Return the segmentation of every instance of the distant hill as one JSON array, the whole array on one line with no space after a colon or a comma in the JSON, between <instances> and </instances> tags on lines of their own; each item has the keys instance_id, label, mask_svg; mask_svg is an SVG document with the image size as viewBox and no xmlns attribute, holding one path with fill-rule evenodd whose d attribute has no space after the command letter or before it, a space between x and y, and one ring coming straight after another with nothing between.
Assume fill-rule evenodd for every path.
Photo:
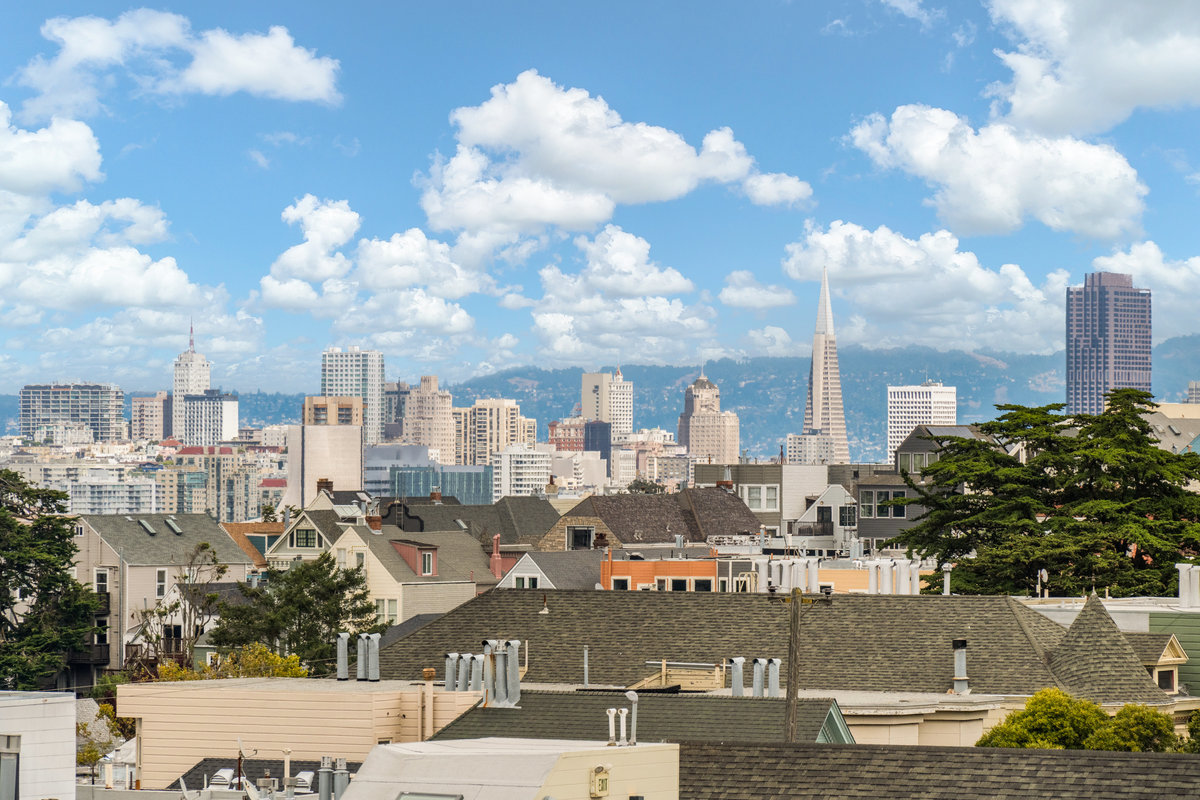
<instances>
[{"instance_id":1,"label":"distant hill","mask_svg":"<svg viewBox=\"0 0 1200 800\"><path fill-rule=\"evenodd\" d=\"M886 430L886 385L918 384L928 378L958 387L959 422L983 421L994 417L996 403L1038 405L1064 401L1063 352L1045 356L1023 354L944 352L921 346L879 350L844 345L839 352L845 407L852 459L876 462L884 457ZM807 389L808 359L760 357L737 361L727 359L706 364L706 374L721 388L723 408L737 411L741 420L742 446L751 457L767 458L777 454L786 435L801 429ZM523 414L538 419L540 436L545 436L547 422L569 415L579 398L582 370L519 367L448 386L458 406L470 405L477 398L505 396L519 401ZM699 366L650 366L622 365L623 376L634 383L634 427L660 427L675 431L685 388L698 375ZM1200 334L1163 341L1154 351L1155 395L1167 403L1183 400L1189 380L1200 380ZM254 392L240 394L240 414L243 424L255 426L298 421L303 395ZM18 412L16 395L0 395L0 427L15 431ZM418 376L402 376L413 383Z\"/></svg>"}]
</instances>

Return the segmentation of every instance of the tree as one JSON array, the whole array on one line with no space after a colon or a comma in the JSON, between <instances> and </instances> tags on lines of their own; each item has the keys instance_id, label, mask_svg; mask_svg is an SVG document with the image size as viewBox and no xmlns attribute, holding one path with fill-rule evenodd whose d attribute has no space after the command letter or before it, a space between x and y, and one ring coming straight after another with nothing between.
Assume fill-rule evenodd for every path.
<instances>
[{"instance_id":1,"label":"tree","mask_svg":"<svg viewBox=\"0 0 1200 800\"><path fill-rule=\"evenodd\" d=\"M23 690L40 689L66 666L68 652L81 649L96 629L93 621L100 602L95 593L75 580L72 567L76 551L73 519L65 516L66 494L30 486L15 472L0 469L0 688Z\"/></svg>"},{"instance_id":2,"label":"tree","mask_svg":"<svg viewBox=\"0 0 1200 800\"><path fill-rule=\"evenodd\" d=\"M983 439L949 437L939 441L939 460L925 467L919 477L903 473L912 495L899 503L925 507L916 525L898 535L894 542L918 554L956 565L951 577L953 590L964 593L1023 594L1032 592L1040 569L1048 573L1047 587L1061 595L1078 595L1102 587L1115 596L1173 594L1177 579L1174 563L1200 554L1200 495L1187 490L1189 483L1200 479L1200 453L1173 453L1157 448L1144 414L1154 406L1148 393L1122 388L1109 394L1107 410L1097 415L1066 415L1061 404L1033 408L1001 404L1001 417L979 426Z\"/></svg>"},{"instance_id":3,"label":"tree","mask_svg":"<svg viewBox=\"0 0 1200 800\"><path fill-rule=\"evenodd\" d=\"M277 520L276 507L272 504L266 503L261 506L261 520L264 522L276 522Z\"/></svg>"},{"instance_id":4,"label":"tree","mask_svg":"<svg viewBox=\"0 0 1200 800\"><path fill-rule=\"evenodd\" d=\"M1031 697L1023 710L1010 713L1001 724L994 727L977 742L977 746L992 747L1159 752L1169 752L1179 748L1179 740L1174 731L1172 716L1144 706L1127 703L1114 717L1109 717L1099 706L1056 689L1044 689Z\"/></svg>"},{"instance_id":5,"label":"tree","mask_svg":"<svg viewBox=\"0 0 1200 800\"><path fill-rule=\"evenodd\" d=\"M160 602L156 606L136 612L141 624L140 638L146 646L150 659L162 662L166 624L179 625L180 635L175 641L179 642L176 653L189 663L193 660L195 642L219 612L220 597L212 588L228 572L228 566L220 561L214 548L207 542L199 542L189 555L183 570L183 581L178 588L178 595L170 602Z\"/></svg>"},{"instance_id":6,"label":"tree","mask_svg":"<svg viewBox=\"0 0 1200 800\"><path fill-rule=\"evenodd\" d=\"M660 484L641 477L637 477L627 487L627 492L633 494L660 494L664 492L664 487Z\"/></svg>"},{"instance_id":7,"label":"tree","mask_svg":"<svg viewBox=\"0 0 1200 800\"><path fill-rule=\"evenodd\" d=\"M77 722L76 727L77 741L77 765L89 768L92 783L95 783L97 765L107 754L134 735L130 730L135 721L116 717L114 707L106 702L99 705L98 712L92 720Z\"/></svg>"},{"instance_id":8,"label":"tree","mask_svg":"<svg viewBox=\"0 0 1200 800\"><path fill-rule=\"evenodd\" d=\"M223 654L212 664L206 665L197 671L174 662L164 662L158 666L158 681L182 681L242 677L307 677L308 671L301 664L297 655L281 656L271 650L264 644L255 642Z\"/></svg>"},{"instance_id":9,"label":"tree","mask_svg":"<svg viewBox=\"0 0 1200 800\"><path fill-rule=\"evenodd\" d=\"M314 560L293 562L287 571L269 570L264 582L254 587L243 584L239 587L247 602L239 605L222 604L219 622L210 635L210 642L219 647L240 647L256 642L266 645L280 655L294 655L315 674L330 673L336 654L336 637L339 632L362 632L375 629L375 608L370 599L363 568L342 569L337 566L332 553L324 552Z\"/></svg>"}]
</instances>

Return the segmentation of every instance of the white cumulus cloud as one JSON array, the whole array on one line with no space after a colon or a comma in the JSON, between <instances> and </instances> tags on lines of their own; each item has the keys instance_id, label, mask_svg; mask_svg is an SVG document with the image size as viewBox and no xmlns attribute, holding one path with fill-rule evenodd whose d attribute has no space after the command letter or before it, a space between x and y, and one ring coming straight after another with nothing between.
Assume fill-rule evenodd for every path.
<instances>
[{"instance_id":1,"label":"white cumulus cloud","mask_svg":"<svg viewBox=\"0 0 1200 800\"><path fill-rule=\"evenodd\" d=\"M1097 271L1128 273L1133 276L1135 286L1152 289L1153 313L1153 333L1156 342L1172 337L1195 333L1195 298L1200 295L1200 255L1178 260L1168 259L1157 244L1151 240L1132 244L1128 249L1094 259L1093 266Z\"/></svg>"},{"instance_id":2,"label":"white cumulus cloud","mask_svg":"<svg viewBox=\"0 0 1200 800\"><path fill-rule=\"evenodd\" d=\"M726 279L726 285L718 295L719 301L728 306L760 310L785 306L794 304L796 300L794 293L788 288L777 285L764 285L759 282L753 273L747 270L737 270L729 274Z\"/></svg>"},{"instance_id":3,"label":"white cumulus cloud","mask_svg":"<svg viewBox=\"0 0 1200 800\"><path fill-rule=\"evenodd\" d=\"M338 250L354 236L360 225L359 215L351 209L347 201L318 200L315 196L308 194L282 212L282 219L290 225L299 225L304 237L304 242L293 246L280 255L271 266L271 276L279 279L296 278L308 281L319 281L345 275L351 267L351 261Z\"/></svg>"},{"instance_id":4,"label":"white cumulus cloud","mask_svg":"<svg viewBox=\"0 0 1200 800\"><path fill-rule=\"evenodd\" d=\"M921 105L899 106L889 120L875 113L853 128L850 140L882 169L898 169L923 179L935 188L931 202L944 222L960 234L1005 233L1019 229L1027 218L1034 218L1053 230L1078 233L1097 238L1114 238L1138 232L1147 189L1126 159L1111 146L1088 143L1072 137L1049 138L1025 132L1004 123L992 123L975 131L966 120L949 111Z\"/></svg>"}]
</instances>

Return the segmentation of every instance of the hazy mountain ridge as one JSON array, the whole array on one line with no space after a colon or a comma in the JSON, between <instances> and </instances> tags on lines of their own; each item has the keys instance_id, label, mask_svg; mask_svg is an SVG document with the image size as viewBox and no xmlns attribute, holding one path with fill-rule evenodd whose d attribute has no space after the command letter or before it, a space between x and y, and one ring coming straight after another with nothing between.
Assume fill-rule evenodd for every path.
<instances>
[{"instance_id":1,"label":"hazy mountain ridge","mask_svg":"<svg viewBox=\"0 0 1200 800\"><path fill-rule=\"evenodd\" d=\"M918 384L929 378L958 388L959 422L975 422L993 418L996 403L1040 405L1064 400L1064 354L1038 355L985 352L939 351L921 346L879 350L845 345L839 352L845 411L853 459L874 462L885 455L887 385ZM705 372L722 390L722 408L737 411L741 421L742 448L751 456L767 458L777 454L786 435L802 428L810 359L758 357L739 361L726 359L705 364ZM579 399L582 369L549 369L518 367L445 387L453 393L456 407L470 405L476 398L506 396L520 402L523 414L538 419L540 438L545 436L547 422L569 415ZM622 365L623 376L634 383L634 425L638 428L659 426L675 432L683 403L683 389L699 375L699 366ZM1154 383L1156 396L1167 403L1182 400L1189 380L1200 380L1200 334L1167 340L1154 349ZM240 413L244 426L298 421L304 394L249 392L240 394ZM18 411L16 395L0 395L0 426L15 432ZM416 382L419 376L411 374L400 379Z\"/></svg>"}]
</instances>

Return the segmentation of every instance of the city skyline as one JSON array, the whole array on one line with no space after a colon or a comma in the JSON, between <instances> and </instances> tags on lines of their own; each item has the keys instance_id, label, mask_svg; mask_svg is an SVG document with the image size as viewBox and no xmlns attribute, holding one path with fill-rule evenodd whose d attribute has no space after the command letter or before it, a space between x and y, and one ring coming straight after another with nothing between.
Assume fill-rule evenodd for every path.
<instances>
[{"instance_id":1,"label":"city skyline","mask_svg":"<svg viewBox=\"0 0 1200 800\"><path fill-rule=\"evenodd\" d=\"M1200 241L1194 231L1200 158L1185 133L1200 101L1200 68L1166 46L1200 47L1200 10L1186 4L1163 5L1149 25L1135 7L1102 9L1056 0L1027 11L1011 0L952 6L914 0L843 0L750 8L615 6L602 18L569 7L525 14L479 5L464 26L454 10L432 5L345 13L296 4L215 4L157 12L117 3L93 3L91 18L57 2L9 9L0 45L0 394L50 380L112 382L134 392L165 388L194 316L197 349L213 363L212 385L251 391L312 391L326 346L383 351L391 379L437 373L451 383L517 365L695 364L722 357L807 354L821 270L828 269L840 344L1041 353L1062 349L1065 290L1093 271L1124 272L1155 293L1155 342L1197 331L1186 302L1200 287Z\"/></svg>"}]
</instances>

